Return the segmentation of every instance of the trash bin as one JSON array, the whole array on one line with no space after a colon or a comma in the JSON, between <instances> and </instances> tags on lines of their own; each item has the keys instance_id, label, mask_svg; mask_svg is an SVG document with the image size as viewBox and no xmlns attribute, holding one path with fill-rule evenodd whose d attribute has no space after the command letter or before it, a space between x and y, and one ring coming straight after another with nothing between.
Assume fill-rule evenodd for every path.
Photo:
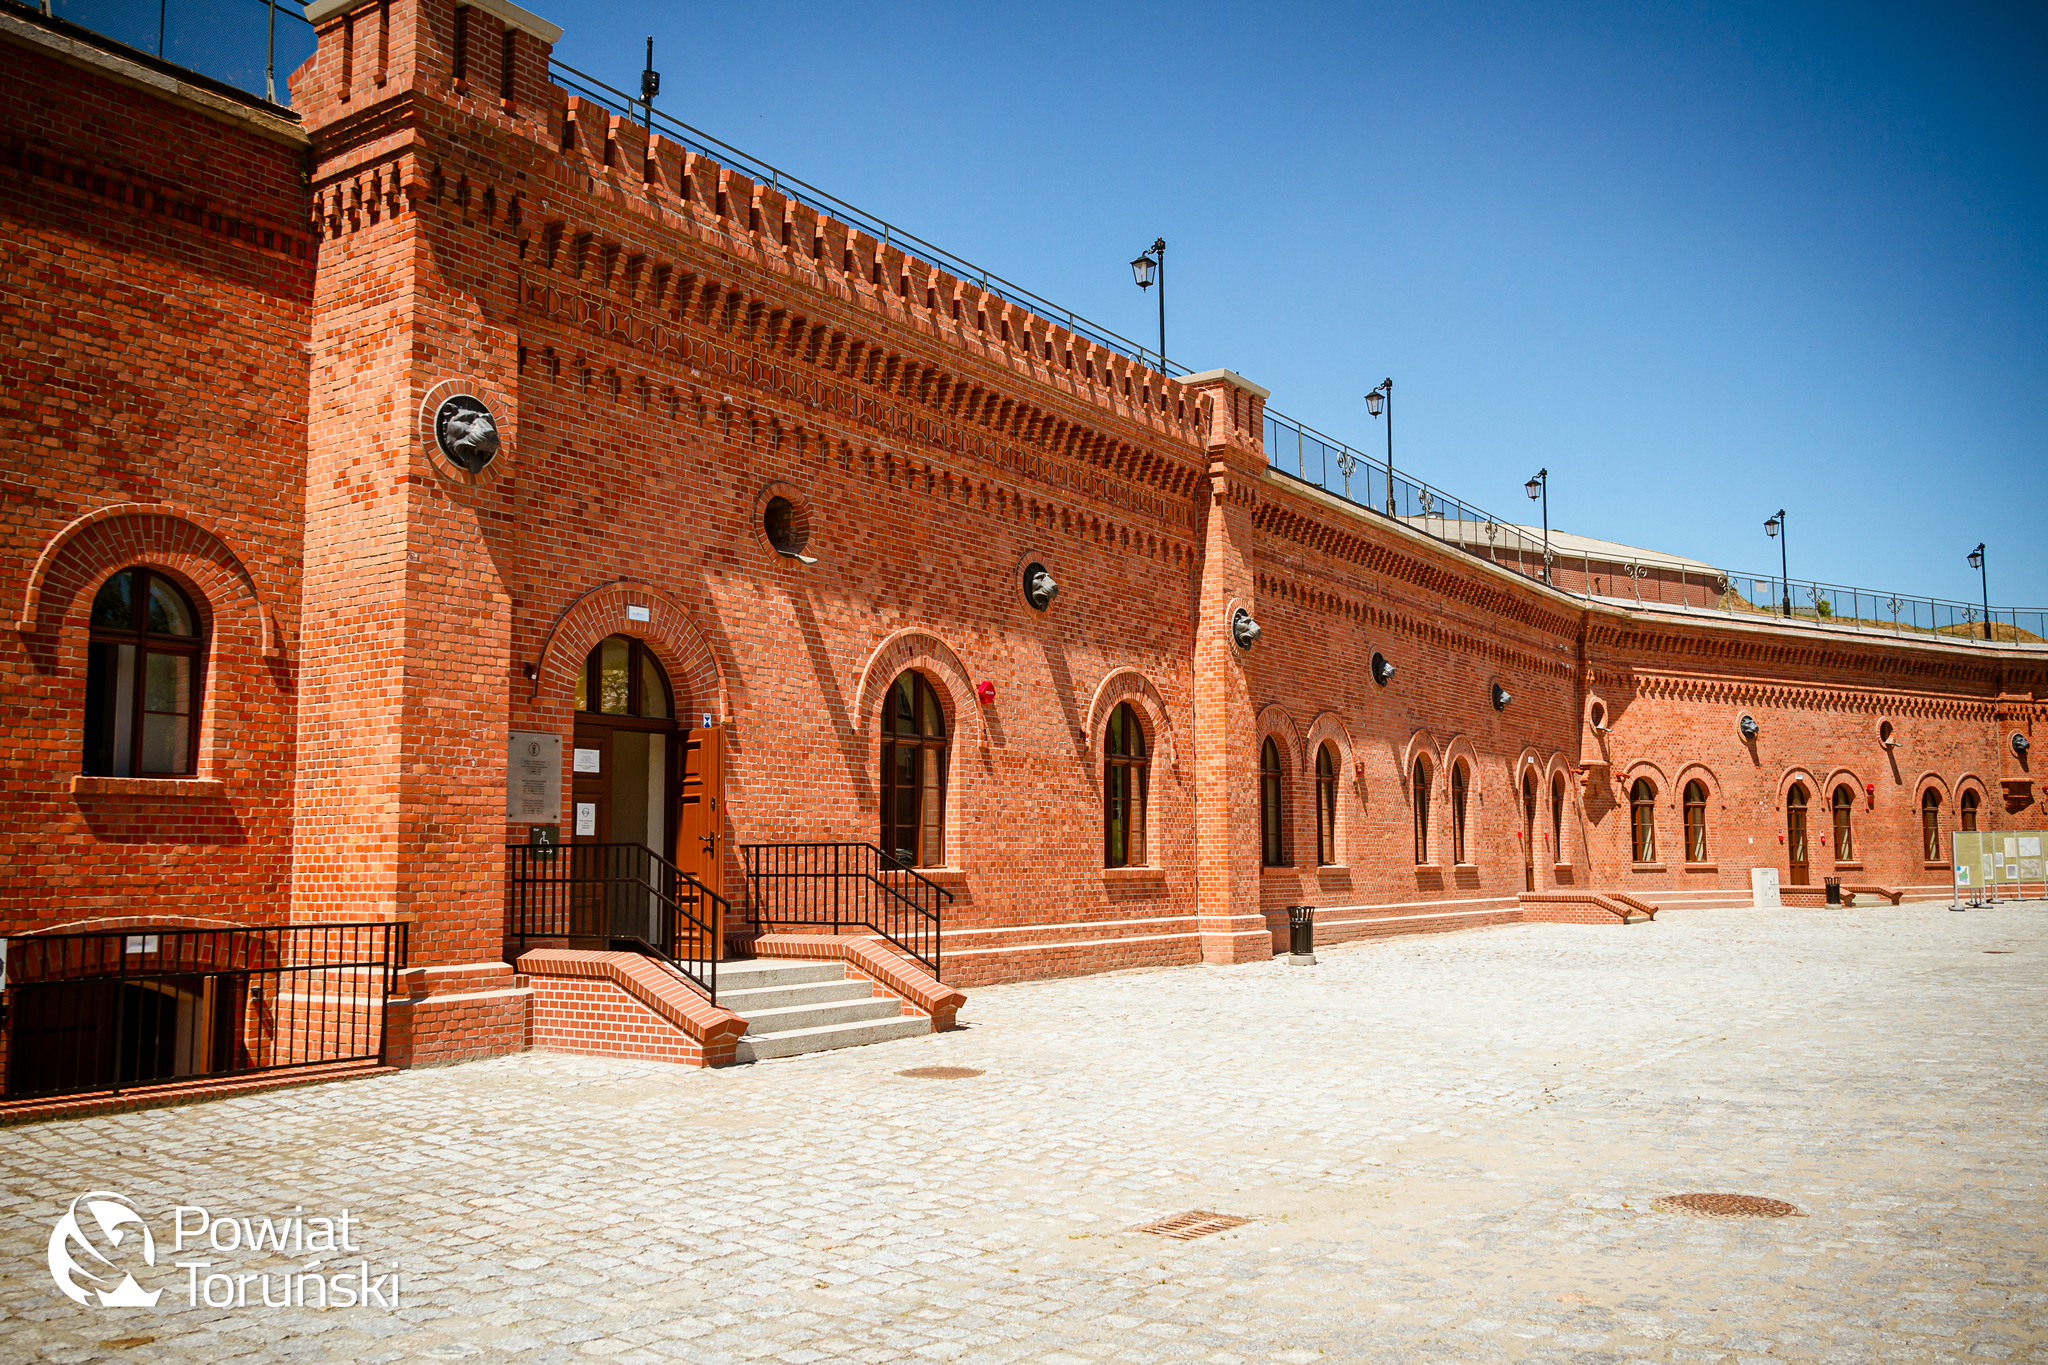
<instances>
[{"instance_id":1,"label":"trash bin","mask_svg":"<svg viewBox=\"0 0 2048 1365\"><path fill-rule=\"evenodd\" d=\"M1825 878L1825 904L1837 906L1842 905L1841 882L1839 878Z\"/></svg>"},{"instance_id":2,"label":"trash bin","mask_svg":"<svg viewBox=\"0 0 2048 1365\"><path fill-rule=\"evenodd\" d=\"M1290 933L1290 962L1296 965L1314 965L1313 949L1314 930L1313 921L1315 907L1310 905L1288 906Z\"/></svg>"}]
</instances>

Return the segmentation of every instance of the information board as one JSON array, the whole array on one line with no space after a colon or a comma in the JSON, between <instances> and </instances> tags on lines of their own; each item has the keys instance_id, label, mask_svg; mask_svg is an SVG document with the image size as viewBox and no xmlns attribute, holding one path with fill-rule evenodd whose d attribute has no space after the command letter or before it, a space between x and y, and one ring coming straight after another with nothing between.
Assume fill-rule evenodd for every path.
<instances>
[{"instance_id":1,"label":"information board","mask_svg":"<svg viewBox=\"0 0 2048 1365\"><path fill-rule=\"evenodd\" d=\"M509 733L507 775L507 821L514 823L554 823L561 819L561 758L562 740L559 734L513 730Z\"/></svg>"},{"instance_id":2,"label":"information board","mask_svg":"<svg viewBox=\"0 0 2048 1365\"><path fill-rule=\"evenodd\" d=\"M1951 833L1953 882L1958 899L1995 898L2000 886L2010 888L2009 894L2016 898L2048 881L2048 830L2012 830L2008 831L1958 831Z\"/></svg>"}]
</instances>

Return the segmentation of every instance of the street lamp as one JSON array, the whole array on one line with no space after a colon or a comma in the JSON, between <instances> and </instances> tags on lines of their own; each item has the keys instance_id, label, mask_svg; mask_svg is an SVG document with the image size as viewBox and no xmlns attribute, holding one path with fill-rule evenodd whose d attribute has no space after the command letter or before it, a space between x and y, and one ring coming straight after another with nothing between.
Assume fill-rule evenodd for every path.
<instances>
[{"instance_id":1,"label":"street lamp","mask_svg":"<svg viewBox=\"0 0 2048 1365\"><path fill-rule=\"evenodd\" d=\"M1388 378L1364 397L1370 415L1377 419L1385 412L1387 420L1387 464L1388 494L1386 509L1388 515L1395 515L1397 511L1394 488L1394 468L1392 454L1391 416L1390 403L1392 378Z\"/></svg>"},{"instance_id":2,"label":"street lamp","mask_svg":"<svg viewBox=\"0 0 2048 1365\"><path fill-rule=\"evenodd\" d=\"M1786 538L1782 536L1786 512L1782 508L1764 524L1768 536L1781 539L1781 582L1784 593L1783 606L1785 616L1790 617L1792 613L1787 564Z\"/></svg>"},{"instance_id":3,"label":"street lamp","mask_svg":"<svg viewBox=\"0 0 2048 1365\"><path fill-rule=\"evenodd\" d=\"M1135 282L1141 290L1150 289L1156 282L1159 287L1158 301L1159 309L1159 354L1161 375L1166 373L1164 288L1163 281L1163 260L1165 245L1163 238L1156 239L1149 250L1131 262Z\"/></svg>"},{"instance_id":4,"label":"street lamp","mask_svg":"<svg viewBox=\"0 0 2048 1365\"><path fill-rule=\"evenodd\" d=\"M1992 635L1988 603L1988 572L1986 568L1985 544L1981 542L1968 556L1969 565L1980 572L1980 585L1983 595L1985 634L1987 641L1993 639Z\"/></svg>"},{"instance_id":5,"label":"street lamp","mask_svg":"<svg viewBox=\"0 0 2048 1365\"><path fill-rule=\"evenodd\" d=\"M1551 568L1551 557L1547 516L1547 467L1542 469L1525 483L1525 491L1532 501L1541 497L1544 540L1543 577L1546 585L1552 585Z\"/></svg>"}]
</instances>

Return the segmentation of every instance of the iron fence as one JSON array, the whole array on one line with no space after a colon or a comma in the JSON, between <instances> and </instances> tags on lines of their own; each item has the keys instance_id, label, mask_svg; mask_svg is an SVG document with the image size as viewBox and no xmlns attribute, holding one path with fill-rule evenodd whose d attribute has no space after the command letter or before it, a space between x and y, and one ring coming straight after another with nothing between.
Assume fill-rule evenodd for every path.
<instances>
[{"instance_id":1,"label":"iron fence","mask_svg":"<svg viewBox=\"0 0 2048 1365\"><path fill-rule=\"evenodd\" d=\"M400 921L209 929L158 929L29 934L0 940L0 964L4 964L5 1093L9 1098L131 1089L139 1085L384 1059L387 1002L407 956L408 926Z\"/></svg>"},{"instance_id":2,"label":"iron fence","mask_svg":"<svg viewBox=\"0 0 2048 1365\"><path fill-rule=\"evenodd\" d=\"M809 929L830 928L834 934L848 928L863 928L878 935L927 967L940 980L943 908L953 900L952 894L870 843L859 842L747 843L739 849L747 868L749 909L761 933L787 926Z\"/></svg>"},{"instance_id":3,"label":"iron fence","mask_svg":"<svg viewBox=\"0 0 2048 1365\"><path fill-rule=\"evenodd\" d=\"M655 852L638 843L578 843L563 845L508 845L508 938L521 949L537 941L627 946L659 956L716 1002L718 956L730 902Z\"/></svg>"}]
</instances>

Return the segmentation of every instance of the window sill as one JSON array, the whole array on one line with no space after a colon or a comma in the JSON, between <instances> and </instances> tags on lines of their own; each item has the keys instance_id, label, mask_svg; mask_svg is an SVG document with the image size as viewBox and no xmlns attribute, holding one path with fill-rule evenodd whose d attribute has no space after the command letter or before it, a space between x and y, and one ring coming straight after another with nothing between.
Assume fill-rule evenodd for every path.
<instances>
[{"instance_id":1,"label":"window sill","mask_svg":"<svg viewBox=\"0 0 2048 1365\"><path fill-rule=\"evenodd\" d=\"M158 777L111 777L79 774L71 778L71 789L73 796L143 796L161 798L206 799L225 796L225 782L213 779Z\"/></svg>"},{"instance_id":2,"label":"window sill","mask_svg":"<svg viewBox=\"0 0 2048 1365\"><path fill-rule=\"evenodd\" d=\"M1863 871L1863 863L1859 860L1846 862L1837 861L1834 865L1836 871Z\"/></svg>"},{"instance_id":3,"label":"window sill","mask_svg":"<svg viewBox=\"0 0 2048 1365\"><path fill-rule=\"evenodd\" d=\"M1552 864L1554 872L1569 872L1573 870L1574 865L1566 862L1560 862Z\"/></svg>"},{"instance_id":4,"label":"window sill","mask_svg":"<svg viewBox=\"0 0 2048 1365\"><path fill-rule=\"evenodd\" d=\"M1119 884L1164 884L1166 873L1164 868L1151 866L1127 866L1123 867L1106 867L1100 870L1102 878L1106 883Z\"/></svg>"},{"instance_id":5,"label":"window sill","mask_svg":"<svg viewBox=\"0 0 2048 1365\"><path fill-rule=\"evenodd\" d=\"M1414 865L1414 870L1419 874L1441 874L1444 870L1443 865L1434 863L1419 863Z\"/></svg>"},{"instance_id":6,"label":"window sill","mask_svg":"<svg viewBox=\"0 0 2048 1365\"><path fill-rule=\"evenodd\" d=\"M1718 862L1686 862L1683 866L1684 871L1691 873L1718 873L1719 869Z\"/></svg>"},{"instance_id":7,"label":"window sill","mask_svg":"<svg viewBox=\"0 0 2048 1365\"><path fill-rule=\"evenodd\" d=\"M907 871L936 885L944 887L964 886L967 878L964 869L952 867L939 867L937 868L914 868ZM884 869L884 877L892 875L903 876L907 869Z\"/></svg>"},{"instance_id":8,"label":"window sill","mask_svg":"<svg viewBox=\"0 0 2048 1365\"><path fill-rule=\"evenodd\" d=\"M1479 870L1477 863L1462 863L1453 864L1453 873L1471 873L1476 874Z\"/></svg>"},{"instance_id":9,"label":"window sill","mask_svg":"<svg viewBox=\"0 0 2048 1365\"><path fill-rule=\"evenodd\" d=\"M1298 875L1299 869L1291 865L1262 865L1261 870L1262 877L1292 877Z\"/></svg>"},{"instance_id":10,"label":"window sill","mask_svg":"<svg viewBox=\"0 0 2048 1365\"><path fill-rule=\"evenodd\" d=\"M1663 873L1668 871L1667 864L1660 863L1631 863L1631 871L1638 873Z\"/></svg>"},{"instance_id":11,"label":"window sill","mask_svg":"<svg viewBox=\"0 0 2048 1365\"><path fill-rule=\"evenodd\" d=\"M1923 862L1923 870L1932 871L1952 870L1952 865L1948 862L1944 861L1942 862Z\"/></svg>"}]
</instances>

